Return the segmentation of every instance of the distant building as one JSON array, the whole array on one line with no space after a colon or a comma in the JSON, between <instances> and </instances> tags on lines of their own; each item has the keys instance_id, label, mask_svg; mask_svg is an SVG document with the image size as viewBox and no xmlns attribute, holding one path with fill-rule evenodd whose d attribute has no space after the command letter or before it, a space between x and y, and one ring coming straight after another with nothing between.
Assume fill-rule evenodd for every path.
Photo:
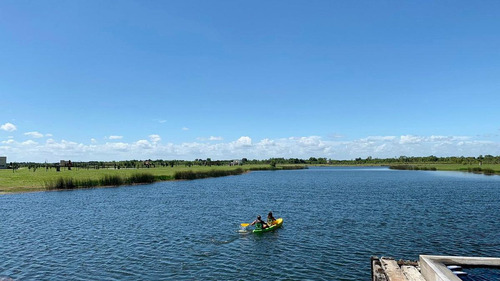
<instances>
[{"instance_id":1,"label":"distant building","mask_svg":"<svg viewBox=\"0 0 500 281\"><path fill-rule=\"evenodd\" d=\"M230 166L233 166L242 165L242 160L233 160L230 164Z\"/></svg>"},{"instance_id":2,"label":"distant building","mask_svg":"<svg viewBox=\"0 0 500 281\"><path fill-rule=\"evenodd\" d=\"M71 160L65 161L67 160L60 160L60 162L59 166L62 167L72 167L72 163Z\"/></svg>"},{"instance_id":3,"label":"distant building","mask_svg":"<svg viewBox=\"0 0 500 281\"><path fill-rule=\"evenodd\" d=\"M7 167L7 157L3 156L0 156L0 169L6 169Z\"/></svg>"}]
</instances>

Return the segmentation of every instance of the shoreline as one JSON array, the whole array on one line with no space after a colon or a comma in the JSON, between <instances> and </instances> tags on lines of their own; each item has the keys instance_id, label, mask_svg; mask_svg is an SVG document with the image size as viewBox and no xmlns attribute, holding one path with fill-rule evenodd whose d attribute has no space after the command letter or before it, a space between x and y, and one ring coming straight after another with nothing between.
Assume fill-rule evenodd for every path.
<instances>
[{"instance_id":1,"label":"shoreline","mask_svg":"<svg viewBox=\"0 0 500 281\"><path fill-rule=\"evenodd\" d=\"M385 167L396 170L435 171L447 171L480 174L487 176L496 175L500 175L500 164L493 164L480 166L474 165L422 163L416 164L404 164L390 165L384 164L334 165L279 165L275 167L268 165L217 166L209 167L178 167L170 169L159 168L143 169L120 169L69 171L65 170L57 173L53 172L37 171L38 174L24 170L13 172L7 172L10 170L2 170L3 174L0 178L0 195L37 192L113 187L150 184L157 182L187 180L192 180L245 174L254 171L268 171L302 169L307 169L309 166L314 167ZM25 180L30 177L34 177L47 173L48 177L43 177L24 186L18 182ZM1 181L9 177L14 179L10 181L17 185L11 186L7 186ZM130 180L132 177L146 177L145 181ZM54 186L57 181L62 182L62 185ZM69 184L63 183L69 181Z\"/></svg>"},{"instance_id":2,"label":"shoreline","mask_svg":"<svg viewBox=\"0 0 500 281\"><path fill-rule=\"evenodd\" d=\"M101 188L126 186L143 185L167 181L176 181L191 180L229 176L240 175L255 171L266 171L301 169L307 169L307 165L285 165L276 167L259 165L249 165L245 166L224 166L185 168L181 167L175 169L171 169L166 173L166 169L154 168L149 169L115 170L86 170L78 172L77 170L56 172L51 172L39 171L37 175L32 172L22 170L10 173L5 173L6 177L0 177L0 195L53 191L62 191L82 189ZM34 177L42 175L37 181L33 182L29 185L23 186L20 181L30 177ZM15 186L2 186L2 180L9 176L14 178Z\"/></svg>"}]
</instances>

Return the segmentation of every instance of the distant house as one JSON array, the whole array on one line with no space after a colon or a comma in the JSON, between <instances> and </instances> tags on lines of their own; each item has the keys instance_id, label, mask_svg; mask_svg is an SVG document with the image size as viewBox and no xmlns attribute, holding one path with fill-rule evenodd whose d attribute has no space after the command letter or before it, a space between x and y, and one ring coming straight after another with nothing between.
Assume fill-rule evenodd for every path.
<instances>
[{"instance_id":1,"label":"distant house","mask_svg":"<svg viewBox=\"0 0 500 281\"><path fill-rule=\"evenodd\" d=\"M60 162L59 166L62 167L72 167L72 163L71 160L65 161L67 160L60 160Z\"/></svg>"},{"instance_id":2,"label":"distant house","mask_svg":"<svg viewBox=\"0 0 500 281\"><path fill-rule=\"evenodd\" d=\"M230 164L230 166L233 166L242 165L242 161L240 160L233 160Z\"/></svg>"},{"instance_id":3,"label":"distant house","mask_svg":"<svg viewBox=\"0 0 500 281\"><path fill-rule=\"evenodd\" d=\"M3 156L0 156L0 169L6 169L7 167L7 157Z\"/></svg>"}]
</instances>

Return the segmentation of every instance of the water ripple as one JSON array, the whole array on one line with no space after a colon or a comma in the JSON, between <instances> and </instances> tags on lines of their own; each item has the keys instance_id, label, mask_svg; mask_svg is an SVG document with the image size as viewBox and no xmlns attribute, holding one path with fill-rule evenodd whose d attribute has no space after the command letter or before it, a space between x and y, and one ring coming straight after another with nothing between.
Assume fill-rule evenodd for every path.
<instances>
[{"instance_id":1,"label":"water ripple","mask_svg":"<svg viewBox=\"0 0 500 281\"><path fill-rule=\"evenodd\" d=\"M424 254L500 256L499 217L500 180L496 177L468 177L461 174L448 174L380 169L350 169L313 169L301 171L257 172L240 176L196 181L155 183L149 186L99 189L0 196L0 281L25 280L229 280L244 280L263 277L280 280L368 280L370 272L369 256L376 255L415 259ZM240 223L252 221L256 214L265 215L269 210L285 218L284 226L277 231L260 235L238 232Z\"/></svg>"}]
</instances>

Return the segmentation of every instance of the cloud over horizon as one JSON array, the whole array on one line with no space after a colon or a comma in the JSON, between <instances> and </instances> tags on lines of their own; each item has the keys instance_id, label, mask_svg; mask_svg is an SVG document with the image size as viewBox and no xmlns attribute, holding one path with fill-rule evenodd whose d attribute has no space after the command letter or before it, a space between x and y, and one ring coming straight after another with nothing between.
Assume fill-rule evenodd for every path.
<instances>
[{"instance_id":1,"label":"cloud over horizon","mask_svg":"<svg viewBox=\"0 0 500 281\"><path fill-rule=\"evenodd\" d=\"M87 144L64 140L57 141L53 139L48 139L44 142L37 142L30 140L20 142L13 139L4 140L0 142L0 155L7 156L13 161L21 162L26 161L42 162L46 160L56 162L62 159L71 159L75 161L106 160L150 159L175 159L192 160L197 158L230 159L248 158L253 159L266 159L274 157L295 158L324 157L330 159L352 159L360 157L389 158L403 156L474 156L490 154L495 155L500 155L500 143L466 136L415 136L411 135L393 136L370 136L363 138L351 140L333 140L318 136L294 137L275 139L265 139L254 141L250 136L243 136L233 141L211 143L201 142L167 143L159 143L161 139L160 135L153 134L148 136L150 140L142 139L131 142L107 142L99 145L94 139Z\"/></svg>"}]
</instances>

